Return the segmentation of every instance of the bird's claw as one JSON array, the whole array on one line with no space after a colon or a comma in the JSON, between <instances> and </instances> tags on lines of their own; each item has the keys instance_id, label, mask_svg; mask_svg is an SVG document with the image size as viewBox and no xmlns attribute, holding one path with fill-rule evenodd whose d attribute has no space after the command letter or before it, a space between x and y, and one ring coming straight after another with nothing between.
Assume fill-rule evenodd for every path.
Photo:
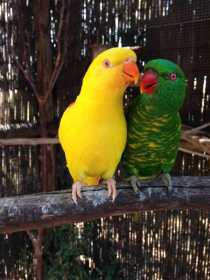
<instances>
[{"instance_id":1,"label":"bird's claw","mask_svg":"<svg viewBox=\"0 0 210 280\"><path fill-rule=\"evenodd\" d=\"M137 194L141 191L138 189L142 186L141 185L139 178L136 176L131 176L129 179L130 182L135 194Z\"/></svg>"},{"instance_id":2,"label":"bird's claw","mask_svg":"<svg viewBox=\"0 0 210 280\"><path fill-rule=\"evenodd\" d=\"M170 192L172 189L172 182L171 177L169 173L164 173L160 175L161 181L162 181L164 186L168 188L166 189Z\"/></svg>"},{"instance_id":3,"label":"bird's claw","mask_svg":"<svg viewBox=\"0 0 210 280\"><path fill-rule=\"evenodd\" d=\"M81 189L82 183L78 181L74 183L73 182L72 189L72 199L76 205L77 203L78 205L77 201L77 197L82 198L81 191Z\"/></svg>"},{"instance_id":4,"label":"bird's claw","mask_svg":"<svg viewBox=\"0 0 210 280\"><path fill-rule=\"evenodd\" d=\"M117 196L116 182L115 180L111 178L111 179L106 180L106 182L108 189L108 197L112 197L112 201L114 202Z\"/></svg>"}]
</instances>

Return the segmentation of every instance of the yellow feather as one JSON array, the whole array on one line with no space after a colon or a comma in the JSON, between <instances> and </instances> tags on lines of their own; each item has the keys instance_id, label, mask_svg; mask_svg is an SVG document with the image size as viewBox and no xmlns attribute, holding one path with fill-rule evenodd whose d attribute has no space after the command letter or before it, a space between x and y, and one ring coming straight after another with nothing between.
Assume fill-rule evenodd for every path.
<instances>
[{"instance_id":1,"label":"yellow feather","mask_svg":"<svg viewBox=\"0 0 210 280\"><path fill-rule=\"evenodd\" d=\"M123 151L125 146L127 133L125 119L123 109L123 95L127 86L124 81L122 70L123 66L123 61L128 58L137 59L133 51L129 50L113 48L100 54L93 62L89 68L83 80L83 84L80 94L73 105L68 107L64 113L61 120L59 130L59 139L65 153L68 168L75 182L80 181L85 184L97 184L99 178L108 179L112 177L120 160ZM104 59L108 59L113 66L106 70L103 64Z\"/></svg>"}]
</instances>

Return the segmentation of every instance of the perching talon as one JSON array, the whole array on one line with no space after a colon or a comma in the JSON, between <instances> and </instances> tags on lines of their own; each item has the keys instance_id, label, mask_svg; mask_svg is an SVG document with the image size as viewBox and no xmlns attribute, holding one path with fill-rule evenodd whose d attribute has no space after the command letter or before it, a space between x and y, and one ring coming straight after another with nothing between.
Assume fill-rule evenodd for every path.
<instances>
[{"instance_id":1,"label":"perching talon","mask_svg":"<svg viewBox=\"0 0 210 280\"><path fill-rule=\"evenodd\" d=\"M169 192L172 191L172 182L171 177L169 173L162 173L160 176L161 181L162 181L164 186L168 188L167 189Z\"/></svg>"},{"instance_id":2,"label":"perching talon","mask_svg":"<svg viewBox=\"0 0 210 280\"><path fill-rule=\"evenodd\" d=\"M74 182L72 186L72 199L76 205L77 203L78 205L77 201L77 197L82 198L81 191L81 189L82 183L78 181L76 182Z\"/></svg>"},{"instance_id":3,"label":"perching talon","mask_svg":"<svg viewBox=\"0 0 210 280\"><path fill-rule=\"evenodd\" d=\"M107 180L106 179L106 183L108 188L108 197L112 197L112 201L114 202L117 196L116 181L112 178Z\"/></svg>"},{"instance_id":4,"label":"perching talon","mask_svg":"<svg viewBox=\"0 0 210 280\"><path fill-rule=\"evenodd\" d=\"M130 182L135 194L137 194L141 191L139 189L141 186L141 184L138 177L134 175L135 176L131 176L129 179Z\"/></svg>"}]
</instances>

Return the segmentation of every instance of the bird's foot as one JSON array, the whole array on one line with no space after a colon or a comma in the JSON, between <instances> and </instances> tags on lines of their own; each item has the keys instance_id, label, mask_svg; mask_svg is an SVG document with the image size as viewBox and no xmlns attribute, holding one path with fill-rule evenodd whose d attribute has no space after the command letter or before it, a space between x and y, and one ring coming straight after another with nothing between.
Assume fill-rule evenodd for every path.
<instances>
[{"instance_id":1,"label":"bird's foot","mask_svg":"<svg viewBox=\"0 0 210 280\"><path fill-rule=\"evenodd\" d=\"M107 180L106 179L106 183L108 188L108 197L112 196L110 197L112 197L112 201L114 202L117 196L116 181L112 178Z\"/></svg>"},{"instance_id":2,"label":"bird's foot","mask_svg":"<svg viewBox=\"0 0 210 280\"><path fill-rule=\"evenodd\" d=\"M140 181L138 177L134 175L135 176L131 176L129 179L130 182L135 194L137 194L141 191L138 189L142 186L141 185Z\"/></svg>"},{"instance_id":3,"label":"bird's foot","mask_svg":"<svg viewBox=\"0 0 210 280\"><path fill-rule=\"evenodd\" d=\"M172 190L172 182L171 177L169 173L162 173L160 176L161 181L162 181L164 186L167 187L167 190L170 191Z\"/></svg>"},{"instance_id":4,"label":"bird's foot","mask_svg":"<svg viewBox=\"0 0 210 280\"><path fill-rule=\"evenodd\" d=\"M72 188L72 200L73 200L76 205L77 203L77 197L82 198L81 192L81 188L83 184L79 181L77 181L73 183Z\"/></svg>"}]
</instances>

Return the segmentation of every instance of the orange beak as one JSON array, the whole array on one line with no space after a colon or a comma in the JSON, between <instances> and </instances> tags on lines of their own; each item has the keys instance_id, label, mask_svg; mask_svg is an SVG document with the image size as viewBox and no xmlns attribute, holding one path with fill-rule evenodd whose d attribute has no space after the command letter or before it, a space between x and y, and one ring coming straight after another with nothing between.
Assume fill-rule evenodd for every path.
<instances>
[{"instance_id":1,"label":"orange beak","mask_svg":"<svg viewBox=\"0 0 210 280\"><path fill-rule=\"evenodd\" d=\"M125 82L129 85L137 85L139 83L140 75L139 70L135 62L131 62L132 61L128 62L125 62L123 66L123 71Z\"/></svg>"}]
</instances>

